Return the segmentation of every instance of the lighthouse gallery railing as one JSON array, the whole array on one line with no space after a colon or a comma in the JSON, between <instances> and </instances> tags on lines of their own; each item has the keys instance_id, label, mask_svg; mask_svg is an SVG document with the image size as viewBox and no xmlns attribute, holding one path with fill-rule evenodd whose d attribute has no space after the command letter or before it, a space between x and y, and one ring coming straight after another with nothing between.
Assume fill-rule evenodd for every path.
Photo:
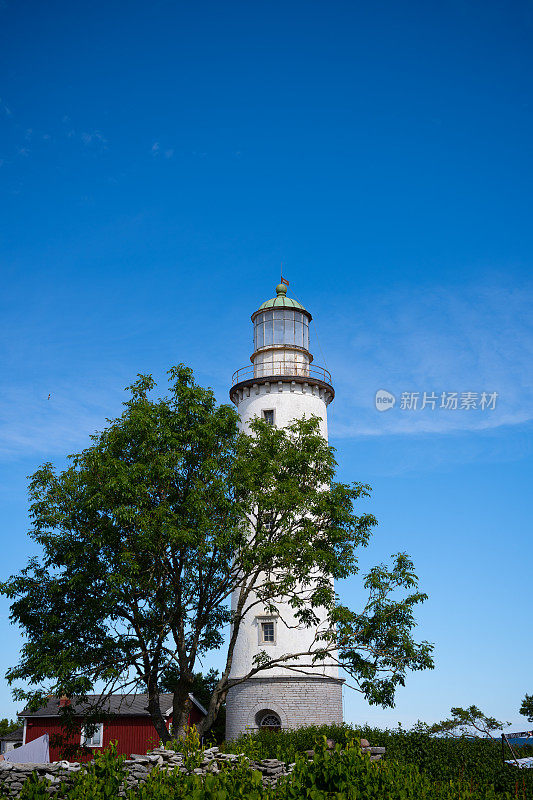
<instances>
[{"instance_id":1,"label":"lighthouse gallery railing","mask_svg":"<svg viewBox=\"0 0 533 800\"><path fill-rule=\"evenodd\" d=\"M234 372L232 378L232 386L244 381L256 378L281 377L306 377L312 380L319 380L329 385L333 384L330 372L325 368L318 366L295 362L274 361L243 367Z\"/></svg>"}]
</instances>

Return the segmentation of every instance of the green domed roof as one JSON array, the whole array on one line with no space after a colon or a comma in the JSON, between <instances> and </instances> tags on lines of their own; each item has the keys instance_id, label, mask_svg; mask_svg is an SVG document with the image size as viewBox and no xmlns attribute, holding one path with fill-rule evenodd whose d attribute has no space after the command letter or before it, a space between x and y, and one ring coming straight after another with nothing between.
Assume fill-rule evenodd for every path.
<instances>
[{"instance_id":1,"label":"green domed roof","mask_svg":"<svg viewBox=\"0 0 533 800\"><path fill-rule=\"evenodd\" d=\"M301 310L309 314L305 307L295 299L286 297L287 287L285 284L279 284L276 288L277 296L262 303L258 310L259 311L271 308L292 308Z\"/></svg>"},{"instance_id":2,"label":"green domed roof","mask_svg":"<svg viewBox=\"0 0 533 800\"><path fill-rule=\"evenodd\" d=\"M300 303L292 298L282 297L277 296L266 301L259 307L259 310L262 310L275 307L279 307L296 308L302 310L306 310Z\"/></svg>"}]
</instances>

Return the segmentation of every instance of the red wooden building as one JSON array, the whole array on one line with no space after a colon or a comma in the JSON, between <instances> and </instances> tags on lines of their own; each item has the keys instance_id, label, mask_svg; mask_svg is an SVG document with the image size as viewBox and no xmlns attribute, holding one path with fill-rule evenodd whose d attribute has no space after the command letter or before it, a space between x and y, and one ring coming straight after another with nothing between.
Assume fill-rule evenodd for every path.
<instances>
[{"instance_id":1,"label":"red wooden building","mask_svg":"<svg viewBox=\"0 0 533 800\"><path fill-rule=\"evenodd\" d=\"M113 741L117 742L117 752L128 756L133 753L141 754L158 745L159 739L147 710L147 695L110 695L101 706L105 718L103 722L97 723L94 731L86 730L84 726L84 706L73 698L71 701L65 698L50 697L46 705L34 712L25 711L18 715L24 723L23 744L28 743L48 733L50 738L50 761L65 759L78 761L91 759L96 751L106 748ZM188 724L192 725L200 721L207 713L205 709L191 694L192 704ZM160 699L160 706L168 727L172 721L172 694L161 694ZM71 704L76 726L66 734L60 708L66 704ZM92 706L100 696L88 696L87 703Z\"/></svg>"}]
</instances>

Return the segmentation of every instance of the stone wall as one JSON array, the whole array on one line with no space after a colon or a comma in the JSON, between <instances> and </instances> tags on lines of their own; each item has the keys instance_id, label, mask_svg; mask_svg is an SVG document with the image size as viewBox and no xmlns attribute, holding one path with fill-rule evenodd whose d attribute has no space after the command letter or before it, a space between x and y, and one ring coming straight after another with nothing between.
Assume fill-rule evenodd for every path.
<instances>
[{"instance_id":1,"label":"stone wall","mask_svg":"<svg viewBox=\"0 0 533 800\"><path fill-rule=\"evenodd\" d=\"M8 794L13 800L19 796L23 785L33 772L49 783L48 793L52 796L56 793L61 785L70 784L83 766L76 762L71 763L63 761L49 764L19 764L7 762L0 762L0 791ZM189 772L184 766L182 754L160 747L145 755L133 754L124 762L126 778L123 787L119 792L119 796L123 797L127 789L134 788L145 782L150 772L156 768L164 772ZM203 751L201 765L191 771L196 774L218 773L223 766L227 767L238 761L240 757L234 754L220 752L217 746ZM264 759L259 761L249 760L250 769L260 771L264 785L274 784L282 777L291 773L294 765L275 759ZM363 738L360 743L362 752L368 754L372 762L381 759L386 749L381 747L372 747ZM336 743L328 739L328 748L333 749ZM305 752L308 758L312 759L314 754L313 750Z\"/></svg>"},{"instance_id":2,"label":"stone wall","mask_svg":"<svg viewBox=\"0 0 533 800\"><path fill-rule=\"evenodd\" d=\"M52 795L62 782L71 782L81 767L78 763L61 762L42 764L36 764L32 763L20 764L3 761L0 765L0 791L6 793L13 798L18 796L25 781L35 772L39 777L48 781Z\"/></svg>"},{"instance_id":3,"label":"stone wall","mask_svg":"<svg viewBox=\"0 0 533 800\"><path fill-rule=\"evenodd\" d=\"M261 711L272 711L280 717L282 729L300 728L304 726L330 724L343 724L342 703L342 680L331 678L303 678L272 677L254 678L230 688L227 698L226 737L230 741L243 733L256 731L258 727L257 716Z\"/></svg>"}]
</instances>

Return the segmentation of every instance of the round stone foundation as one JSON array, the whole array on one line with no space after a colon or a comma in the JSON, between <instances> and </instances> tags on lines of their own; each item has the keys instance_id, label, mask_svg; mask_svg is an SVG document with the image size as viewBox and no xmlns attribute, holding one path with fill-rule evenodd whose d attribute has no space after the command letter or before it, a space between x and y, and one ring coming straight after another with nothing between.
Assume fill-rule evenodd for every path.
<instances>
[{"instance_id":1,"label":"round stone foundation","mask_svg":"<svg viewBox=\"0 0 533 800\"><path fill-rule=\"evenodd\" d=\"M278 716L281 729L292 729L308 725L343 724L342 689L343 680L337 678L317 677L265 677L250 679L229 689L226 702L226 739L231 740L237 738L240 734L257 731L267 716Z\"/></svg>"}]
</instances>

